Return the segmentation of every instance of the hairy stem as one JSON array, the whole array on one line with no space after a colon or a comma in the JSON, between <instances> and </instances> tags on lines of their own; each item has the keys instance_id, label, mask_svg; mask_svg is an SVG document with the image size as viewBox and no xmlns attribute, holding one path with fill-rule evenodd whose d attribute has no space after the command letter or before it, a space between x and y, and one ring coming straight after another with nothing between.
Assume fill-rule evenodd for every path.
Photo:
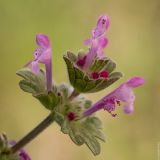
<instances>
[{"instance_id":1,"label":"hairy stem","mask_svg":"<svg viewBox=\"0 0 160 160\"><path fill-rule=\"evenodd\" d=\"M20 140L13 146L11 148L11 152L14 153L18 151L20 149L26 145L36 137L51 124L54 120L54 113L49 114L40 124L39 124L25 136Z\"/></svg>"},{"instance_id":2,"label":"hairy stem","mask_svg":"<svg viewBox=\"0 0 160 160\"><path fill-rule=\"evenodd\" d=\"M69 97L70 102L71 101L80 94L75 90L73 90L73 91Z\"/></svg>"}]
</instances>

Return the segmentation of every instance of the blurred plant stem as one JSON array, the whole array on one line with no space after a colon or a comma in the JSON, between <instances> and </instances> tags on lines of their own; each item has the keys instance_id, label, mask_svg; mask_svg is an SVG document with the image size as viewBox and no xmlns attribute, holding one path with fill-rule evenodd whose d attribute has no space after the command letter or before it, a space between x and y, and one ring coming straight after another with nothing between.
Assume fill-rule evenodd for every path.
<instances>
[{"instance_id":1,"label":"blurred plant stem","mask_svg":"<svg viewBox=\"0 0 160 160\"><path fill-rule=\"evenodd\" d=\"M11 152L14 153L15 153L19 150L26 145L36 137L51 124L53 123L54 119L54 112L53 112L50 114L39 124L25 136L20 140L13 146L11 148Z\"/></svg>"},{"instance_id":2,"label":"blurred plant stem","mask_svg":"<svg viewBox=\"0 0 160 160\"><path fill-rule=\"evenodd\" d=\"M69 97L70 102L71 101L76 97L79 95L79 94L80 93L75 90L73 90L73 91Z\"/></svg>"}]
</instances>

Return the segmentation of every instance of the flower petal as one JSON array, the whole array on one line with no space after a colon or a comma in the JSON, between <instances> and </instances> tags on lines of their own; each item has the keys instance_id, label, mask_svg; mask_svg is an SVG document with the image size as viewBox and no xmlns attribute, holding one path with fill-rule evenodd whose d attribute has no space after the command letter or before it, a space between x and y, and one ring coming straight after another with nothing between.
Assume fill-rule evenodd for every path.
<instances>
[{"instance_id":1,"label":"flower petal","mask_svg":"<svg viewBox=\"0 0 160 160\"><path fill-rule=\"evenodd\" d=\"M47 36L43 34L38 34L36 37L36 41L39 46L43 48L48 48L50 45L49 39L48 36Z\"/></svg>"},{"instance_id":2,"label":"flower petal","mask_svg":"<svg viewBox=\"0 0 160 160\"><path fill-rule=\"evenodd\" d=\"M32 72L36 74L38 74L40 70L39 68L38 61L32 61L31 66L32 64Z\"/></svg>"},{"instance_id":3,"label":"flower petal","mask_svg":"<svg viewBox=\"0 0 160 160\"><path fill-rule=\"evenodd\" d=\"M128 85L128 86L134 88L144 84L145 82L144 78L140 77L134 77L130 79L125 83Z\"/></svg>"},{"instance_id":4,"label":"flower petal","mask_svg":"<svg viewBox=\"0 0 160 160\"><path fill-rule=\"evenodd\" d=\"M123 111L124 109L124 113L129 114L133 113L134 108L133 104L129 104L131 105L126 106L128 105L125 105Z\"/></svg>"},{"instance_id":5,"label":"flower petal","mask_svg":"<svg viewBox=\"0 0 160 160\"><path fill-rule=\"evenodd\" d=\"M45 64L46 70L46 76L47 86L47 90L50 91L52 90L52 61L50 60Z\"/></svg>"},{"instance_id":6,"label":"flower petal","mask_svg":"<svg viewBox=\"0 0 160 160\"><path fill-rule=\"evenodd\" d=\"M93 38L96 38L104 34L108 28L110 24L110 21L108 16L104 15L100 16L97 22L97 26L93 29L92 34Z\"/></svg>"},{"instance_id":7,"label":"flower petal","mask_svg":"<svg viewBox=\"0 0 160 160\"><path fill-rule=\"evenodd\" d=\"M92 44L92 39L86 39L84 42L84 44L88 46Z\"/></svg>"},{"instance_id":8,"label":"flower petal","mask_svg":"<svg viewBox=\"0 0 160 160\"><path fill-rule=\"evenodd\" d=\"M101 28L105 28L105 30L107 30L110 24L110 21L109 16L105 15L101 15L103 16L100 16L97 22L97 27Z\"/></svg>"},{"instance_id":9,"label":"flower petal","mask_svg":"<svg viewBox=\"0 0 160 160\"><path fill-rule=\"evenodd\" d=\"M108 38L106 37L104 37L98 40L98 45L97 49L98 47L97 51L97 55L99 58L103 58L104 56L103 50L106 46L108 43Z\"/></svg>"},{"instance_id":10,"label":"flower petal","mask_svg":"<svg viewBox=\"0 0 160 160\"><path fill-rule=\"evenodd\" d=\"M100 39L99 42L99 48L100 46L103 50L105 48L109 41L107 37L104 37Z\"/></svg>"}]
</instances>

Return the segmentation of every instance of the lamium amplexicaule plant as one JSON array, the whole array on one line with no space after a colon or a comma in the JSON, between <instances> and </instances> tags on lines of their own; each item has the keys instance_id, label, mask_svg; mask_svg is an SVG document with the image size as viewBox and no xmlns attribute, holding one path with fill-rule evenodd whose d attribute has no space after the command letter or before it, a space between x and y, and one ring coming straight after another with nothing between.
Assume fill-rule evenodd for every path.
<instances>
[{"instance_id":1,"label":"lamium amplexicaule plant","mask_svg":"<svg viewBox=\"0 0 160 160\"><path fill-rule=\"evenodd\" d=\"M51 43L47 35L41 33L36 35L36 42L38 47L33 54L33 60L29 61L24 67L17 72L18 76L22 77L19 83L20 88L24 91L30 93L35 98L49 111L49 115L36 127L19 141L14 141L7 138L6 134L2 133L0 136L0 160L31 160L30 156L24 151L23 147L31 141L50 125L55 121L60 127L62 133L67 134L76 145L80 146L84 144L91 150L94 155L100 154L100 140L105 142L105 137L102 131L102 123L99 118L95 114L96 112L102 109L108 112L113 118L117 117L116 108L123 107L124 113L129 114L133 113L135 97L133 89L143 84L144 84L144 79L138 76L132 77L110 93L106 95L97 102L92 105L92 101L85 98L80 94L95 93L104 90L122 77L122 73L115 71L116 63L104 54L104 49L108 44L108 39L105 34L110 25L110 21L108 15L103 15L99 17L96 25L91 34L91 38L84 41L84 44L88 46L89 50L85 51L80 50L77 55L67 50L63 57L67 67L69 80L72 86L66 85L65 83L57 84L52 80L52 50ZM39 68L39 64L45 64L45 70Z\"/></svg>"}]
</instances>

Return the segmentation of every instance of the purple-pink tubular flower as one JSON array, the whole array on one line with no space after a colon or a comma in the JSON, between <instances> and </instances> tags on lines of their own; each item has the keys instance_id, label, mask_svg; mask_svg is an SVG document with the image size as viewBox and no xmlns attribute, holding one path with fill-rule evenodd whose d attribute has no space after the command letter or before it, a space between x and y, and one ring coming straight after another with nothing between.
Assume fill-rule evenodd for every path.
<instances>
[{"instance_id":1,"label":"purple-pink tubular flower","mask_svg":"<svg viewBox=\"0 0 160 160\"><path fill-rule=\"evenodd\" d=\"M84 43L86 45L90 46L89 52L86 58L85 68L86 67L87 67L91 64L93 60L96 56L100 58L104 57L103 49L105 48L108 43L108 39L105 35L105 33L107 30L110 24L110 21L108 16L104 15L103 15L101 16L100 16L97 22L97 23L96 27L92 30L92 35L91 39L87 39Z\"/></svg>"},{"instance_id":2,"label":"purple-pink tubular flower","mask_svg":"<svg viewBox=\"0 0 160 160\"><path fill-rule=\"evenodd\" d=\"M39 65L39 63L41 63L45 65L46 71L47 90L50 91L51 91L52 87L52 50L48 36L47 36L43 34L39 34L37 35L36 36L36 42L39 47L39 48L36 49L33 54L34 58L33 60L26 65L27 66L31 64L31 69L33 73L38 74L40 70Z\"/></svg>"},{"instance_id":3,"label":"purple-pink tubular flower","mask_svg":"<svg viewBox=\"0 0 160 160\"><path fill-rule=\"evenodd\" d=\"M132 113L134 109L134 105L135 97L133 90L133 88L137 87L141 85L145 82L143 78L139 77L133 77L126 82L122 84L116 89L112 92L111 93L104 97L87 110L83 113L84 118L85 117L88 116L97 111L101 109L103 109L107 111L114 117L117 115L112 112L117 108L115 107L120 106L121 103L123 103L124 111L127 114Z\"/></svg>"}]
</instances>

